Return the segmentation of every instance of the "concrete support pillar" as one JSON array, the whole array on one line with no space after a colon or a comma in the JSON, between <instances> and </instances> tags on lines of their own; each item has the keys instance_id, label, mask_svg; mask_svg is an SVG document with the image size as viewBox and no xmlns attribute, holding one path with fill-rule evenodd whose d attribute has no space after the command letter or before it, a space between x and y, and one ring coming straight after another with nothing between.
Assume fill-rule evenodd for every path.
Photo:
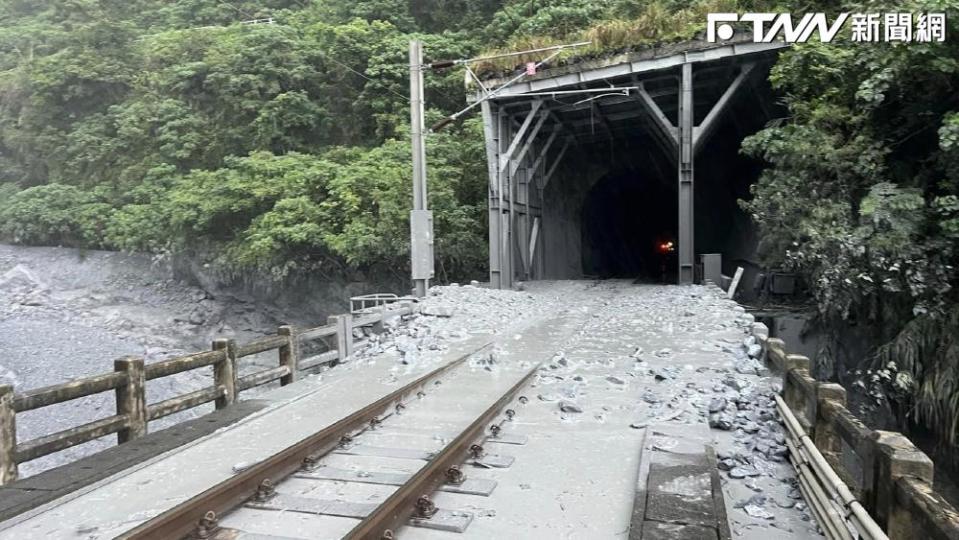
<instances>
[{"instance_id":1,"label":"concrete support pillar","mask_svg":"<svg viewBox=\"0 0 959 540\"><path fill-rule=\"evenodd\" d=\"M694 280L694 172L693 164L694 158L693 146L694 126L693 80L691 63L684 63L682 69L679 97L678 128L679 133L678 168L679 217L678 232L679 265L678 284L692 284Z\"/></svg>"},{"instance_id":2,"label":"concrete support pillar","mask_svg":"<svg viewBox=\"0 0 959 540\"><path fill-rule=\"evenodd\" d=\"M235 339L230 339L220 338L215 340L212 345L213 350L222 350L225 354L225 358L214 365L214 381L215 385L224 389L224 394L215 401L215 406L217 410L221 409L235 402L237 397L237 378L236 374L237 366L237 345Z\"/></svg>"},{"instance_id":3,"label":"concrete support pillar","mask_svg":"<svg viewBox=\"0 0 959 540\"><path fill-rule=\"evenodd\" d=\"M148 431L148 414L145 391L146 381L144 359L135 357L127 357L115 360L114 365L115 371L125 373L127 377L126 382L115 389L117 415L126 417L126 426L118 432L118 443L121 444L146 435Z\"/></svg>"},{"instance_id":4,"label":"concrete support pillar","mask_svg":"<svg viewBox=\"0 0 959 540\"><path fill-rule=\"evenodd\" d=\"M836 454L841 453L841 440L836 428L834 415L830 412L846 406L846 391L841 385L833 383L818 383L817 389L816 417L811 420L814 424L813 441L821 452Z\"/></svg>"},{"instance_id":5,"label":"concrete support pillar","mask_svg":"<svg viewBox=\"0 0 959 540\"><path fill-rule=\"evenodd\" d=\"M917 448L902 434L893 432L877 431L876 436L875 458L876 462L874 517L879 525L884 529L891 540L914 538L917 531L913 526L908 510L901 507L896 500L896 488L897 480L902 477L914 477L932 486L934 469L932 460Z\"/></svg>"},{"instance_id":6,"label":"concrete support pillar","mask_svg":"<svg viewBox=\"0 0 959 540\"><path fill-rule=\"evenodd\" d=\"M513 250L512 246L513 228L513 198L514 194L512 178L507 167L499 176L498 186L499 190L500 226L499 248L500 256L500 289L511 289L513 280ZM498 120L500 125L500 155L504 154L508 149L513 133L509 118L504 111L500 111Z\"/></svg>"},{"instance_id":7,"label":"concrete support pillar","mask_svg":"<svg viewBox=\"0 0 959 540\"><path fill-rule=\"evenodd\" d=\"M528 167L522 168L522 177L523 181L522 188L522 200L525 209L523 213L522 232L522 236L520 240L520 248L522 252L524 264L524 280L530 280L532 275L532 262L531 253L529 242L531 235L531 229L532 225L531 218L531 203L529 186L532 178L533 171Z\"/></svg>"},{"instance_id":8,"label":"concrete support pillar","mask_svg":"<svg viewBox=\"0 0 959 540\"><path fill-rule=\"evenodd\" d=\"M545 276L546 264L546 256L545 252L546 240L546 235L544 218L546 206L544 188L537 188L538 197L538 201L541 209L539 213L539 226L536 230L535 246L535 252L539 257L535 257L537 272L537 278L542 280Z\"/></svg>"},{"instance_id":9,"label":"concrete support pillar","mask_svg":"<svg viewBox=\"0 0 959 540\"><path fill-rule=\"evenodd\" d=\"M346 361L353 353L352 316L351 314L332 316L328 317L328 324L335 326L337 332L335 337L339 360L342 362ZM378 332L374 327L374 332L380 333L382 329Z\"/></svg>"},{"instance_id":10,"label":"concrete support pillar","mask_svg":"<svg viewBox=\"0 0 959 540\"><path fill-rule=\"evenodd\" d=\"M489 177L488 202L490 286L495 289L504 289L504 264L502 251L504 231L503 224L503 210L504 200L502 190L502 176L500 172L500 156L504 144L502 130L503 123L500 111L489 101L484 101L481 106L486 144Z\"/></svg>"},{"instance_id":11,"label":"concrete support pillar","mask_svg":"<svg viewBox=\"0 0 959 540\"><path fill-rule=\"evenodd\" d=\"M278 335L287 337L287 344L279 347L279 366L285 366L289 369L289 373L280 379L281 387L290 384L298 378L298 368L300 352L299 342L295 328L291 326L285 325L278 328Z\"/></svg>"},{"instance_id":12,"label":"concrete support pillar","mask_svg":"<svg viewBox=\"0 0 959 540\"><path fill-rule=\"evenodd\" d=\"M785 358L785 344L783 340L774 337L766 339L766 355L767 365L770 365L778 371L784 371L783 363Z\"/></svg>"},{"instance_id":13,"label":"concrete support pillar","mask_svg":"<svg viewBox=\"0 0 959 540\"><path fill-rule=\"evenodd\" d=\"M786 371L793 369L805 370L808 374L811 368L811 362L809 358L803 355L793 354L786 354L784 369Z\"/></svg>"},{"instance_id":14,"label":"concrete support pillar","mask_svg":"<svg viewBox=\"0 0 959 540\"><path fill-rule=\"evenodd\" d=\"M424 69L422 42L413 39L410 43L409 54L412 156L413 166L413 210L411 214L411 265L414 290L417 297L425 297L429 288L429 281L433 273L432 216L428 211L426 160L425 140Z\"/></svg>"},{"instance_id":15,"label":"concrete support pillar","mask_svg":"<svg viewBox=\"0 0 959 540\"><path fill-rule=\"evenodd\" d=\"M14 388L9 385L0 385L0 486L11 483L18 479L18 469L16 459L16 450L17 440L16 433L15 412L13 404L14 398Z\"/></svg>"}]
</instances>

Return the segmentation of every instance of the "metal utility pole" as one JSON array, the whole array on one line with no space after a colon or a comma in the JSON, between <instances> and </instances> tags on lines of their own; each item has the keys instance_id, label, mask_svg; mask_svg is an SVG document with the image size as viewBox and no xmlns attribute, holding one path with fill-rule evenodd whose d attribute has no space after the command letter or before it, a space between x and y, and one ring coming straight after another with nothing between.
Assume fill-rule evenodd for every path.
<instances>
[{"instance_id":1,"label":"metal utility pole","mask_svg":"<svg viewBox=\"0 0 959 540\"><path fill-rule=\"evenodd\" d=\"M678 245L679 251L678 284L692 284L694 280L694 175L694 111L692 63L684 63L682 67L682 73L679 90L679 111L678 115L679 137L678 173L679 202Z\"/></svg>"},{"instance_id":2,"label":"metal utility pole","mask_svg":"<svg viewBox=\"0 0 959 540\"><path fill-rule=\"evenodd\" d=\"M411 232L411 271L416 297L424 297L429 287L429 280L434 276L433 233L432 213L427 208L425 133L423 56L422 43L414 39L410 44L410 88L413 173L413 209L410 216Z\"/></svg>"}]
</instances>

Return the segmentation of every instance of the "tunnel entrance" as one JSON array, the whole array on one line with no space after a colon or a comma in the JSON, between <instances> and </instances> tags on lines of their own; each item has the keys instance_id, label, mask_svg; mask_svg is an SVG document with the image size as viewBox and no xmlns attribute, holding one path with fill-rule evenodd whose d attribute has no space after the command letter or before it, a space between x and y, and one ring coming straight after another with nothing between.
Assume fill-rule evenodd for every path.
<instances>
[{"instance_id":1,"label":"tunnel entrance","mask_svg":"<svg viewBox=\"0 0 959 540\"><path fill-rule=\"evenodd\" d=\"M784 43L731 42L716 44L694 41L540 71L536 68L486 83L477 98L482 105L489 173L490 285L508 289L517 281L534 279L629 278L645 282L692 283L702 279L698 254L720 253L724 272L731 275L737 265L751 263L756 248L755 231L737 201L749 198L749 186L758 178L761 167L738 152L743 138L760 130L771 119L784 115L768 83L768 73Z\"/></svg>"},{"instance_id":2,"label":"tunnel entrance","mask_svg":"<svg viewBox=\"0 0 959 540\"><path fill-rule=\"evenodd\" d=\"M629 278L647 282L672 282L676 280L675 244L677 236L677 222L676 189L672 178L664 178L652 173L626 170L610 173L599 180L590 191L582 207L582 267L584 276L594 276L602 279L615 278Z\"/></svg>"}]
</instances>

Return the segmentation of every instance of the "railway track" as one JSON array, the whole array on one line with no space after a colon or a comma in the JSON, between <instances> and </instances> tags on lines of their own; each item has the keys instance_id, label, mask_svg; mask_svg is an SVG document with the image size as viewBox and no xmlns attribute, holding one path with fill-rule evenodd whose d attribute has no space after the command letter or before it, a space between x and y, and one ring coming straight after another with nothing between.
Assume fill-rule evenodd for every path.
<instances>
[{"instance_id":1,"label":"railway track","mask_svg":"<svg viewBox=\"0 0 959 540\"><path fill-rule=\"evenodd\" d=\"M491 367L474 357L492 345L488 342L404 386L292 446L254 464L241 466L234 476L119 536L125 539L289 540L299 538L396 539L405 525L462 533L474 518L470 512L436 507L431 496L438 490L488 497L495 487L494 480L469 477L468 465L488 468L508 467L513 458L490 452L492 445L523 444L525 439L503 429L527 400L521 393L540 366L490 375ZM332 496L316 496L331 489L334 485Z\"/></svg>"}]
</instances>

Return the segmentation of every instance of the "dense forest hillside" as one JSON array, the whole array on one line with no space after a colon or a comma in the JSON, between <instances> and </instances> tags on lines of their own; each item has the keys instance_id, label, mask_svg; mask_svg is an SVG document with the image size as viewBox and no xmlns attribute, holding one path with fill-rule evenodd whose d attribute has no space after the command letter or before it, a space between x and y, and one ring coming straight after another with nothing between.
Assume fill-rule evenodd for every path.
<instances>
[{"instance_id":1,"label":"dense forest hillside","mask_svg":"<svg viewBox=\"0 0 959 540\"><path fill-rule=\"evenodd\" d=\"M410 37L423 39L429 59L464 58L480 53L587 39L594 43L574 54L595 55L690 37L703 30L708 11L946 12L946 41L908 44L852 43L847 33L835 43L798 45L783 54L770 79L790 113L745 141L743 151L768 164L749 201L741 203L761 228L763 262L800 271L810 285L826 328L856 326L875 346L875 354L862 360L871 371L865 382L904 416L935 431L951 445L959 432L959 69L959 0L931 0L883 3L638 0L8 0L0 5L0 240L21 243L188 254L205 259L223 275L280 280L306 272L334 276L356 271L406 276L410 195L407 48ZM486 257L486 165L480 125L473 117L429 138L431 204L435 210L439 278L448 280L483 276ZM428 120L434 121L463 107L465 92L461 71L429 72L427 79ZM830 370L839 351L825 351L821 358Z\"/></svg>"},{"instance_id":2,"label":"dense forest hillside","mask_svg":"<svg viewBox=\"0 0 959 540\"><path fill-rule=\"evenodd\" d=\"M280 279L307 270L332 275L356 268L402 275L408 250L407 211L410 197L408 133L408 41L415 36L423 39L430 58L464 58L483 50L567 39L598 28L601 40L646 41L690 35L702 26L713 2L682 11L672 4L644 4L630 1L374 0L171 1L71 0L42 1L12 0L0 7L0 238L21 243L208 254L222 274ZM430 140L430 187L436 222L440 279L481 276L485 258L485 153L477 121L469 120ZM431 119L455 112L466 103L462 72L431 73L426 83ZM258 19L272 19L269 24L250 24Z\"/></svg>"}]
</instances>

